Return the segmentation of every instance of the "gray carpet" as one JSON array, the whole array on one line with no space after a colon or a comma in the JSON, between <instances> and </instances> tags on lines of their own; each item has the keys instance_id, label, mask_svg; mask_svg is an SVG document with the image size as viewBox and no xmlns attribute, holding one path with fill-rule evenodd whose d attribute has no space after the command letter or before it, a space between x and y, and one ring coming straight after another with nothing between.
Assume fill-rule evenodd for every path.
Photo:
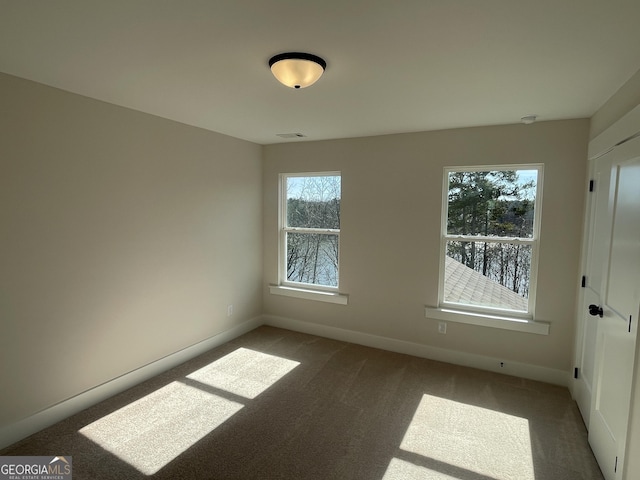
<instances>
[{"instance_id":1,"label":"gray carpet","mask_svg":"<svg viewBox=\"0 0 640 480\"><path fill-rule=\"evenodd\" d=\"M576 406L566 388L437 362L270 327L262 327L138 386L86 410L1 451L0 455L72 455L75 480L124 479L352 479L375 480L447 479L474 480L578 480L603 478L587 443L587 434Z\"/></svg>"}]
</instances>

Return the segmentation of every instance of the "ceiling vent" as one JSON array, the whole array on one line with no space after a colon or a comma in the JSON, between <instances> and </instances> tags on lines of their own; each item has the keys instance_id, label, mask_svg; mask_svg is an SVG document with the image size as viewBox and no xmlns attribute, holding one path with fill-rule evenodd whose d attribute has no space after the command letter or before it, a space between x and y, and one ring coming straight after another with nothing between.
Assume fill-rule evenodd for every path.
<instances>
[{"instance_id":1,"label":"ceiling vent","mask_svg":"<svg viewBox=\"0 0 640 480\"><path fill-rule=\"evenodd\" d=\"M301 133L280 133L275 135L278 136L278 137L286 139L295 138L303 138L307 136Z\"/></svg>"},{"instance_id":2,"label":"ceiling vent","mask_svg":"<svg viewBox=\"0 0 640 480\"><path fill-rule=\"evenodd\" d=\"M528 115L524 116L521 118L521 122L526 125L528 125L532 124L536 121L537 117L537 115L531 114L533 115Z\"/></svg>"}]
</instances>

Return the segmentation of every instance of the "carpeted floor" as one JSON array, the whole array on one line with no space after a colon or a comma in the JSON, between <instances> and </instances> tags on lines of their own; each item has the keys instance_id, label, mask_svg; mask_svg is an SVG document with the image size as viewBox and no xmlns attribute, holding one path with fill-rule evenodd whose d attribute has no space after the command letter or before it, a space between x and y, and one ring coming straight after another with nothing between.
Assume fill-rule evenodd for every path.
<instances>
[{"instance_id":1,"label":"carpeted floor","mask_svg":"<svg viewBox=\"0 0 640 480\"><path fill-rule=\"evenodd\" d=\"M270 327L262 327L138 386L86 410L1 451L0 455L72 455L74 480L127 479L323 479L402 480L421 479L500 480L586 480L603 478L588 445L587 434L578 410L566 388L427 360Z\"/></svg>"}]
</instances>

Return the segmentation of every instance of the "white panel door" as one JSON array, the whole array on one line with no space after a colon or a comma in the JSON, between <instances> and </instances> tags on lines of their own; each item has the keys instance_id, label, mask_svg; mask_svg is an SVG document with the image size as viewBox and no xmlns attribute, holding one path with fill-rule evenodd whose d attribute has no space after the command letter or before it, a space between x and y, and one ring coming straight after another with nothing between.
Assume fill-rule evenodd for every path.
<instances>
[{"instance_id":1,"label":"white panel door","mask_svg":"<svg viewBox=\"0 0 640 480\"><path fill-rule=\"evenodd\" d=\"M619 146L600 160L605 164L611 162L607 217L611 220L606 235L600 294L600 302L592 307L592 313L597 313L597 330L595 342L595 364L589 426L589 441L606 480L622 479L630 405L640 300L640 138ZM598 252L594 251L594 261L598 261Z\"/></svg>"},{"instance_id":2,"label":"white panel door","mask_svg":"<svg viewBox=\"0 0 640 480\"><path fill-rule=\"evenodd\" d=\"M589 314L588 308L590 304L600 305L603 272L609 239L607 234L611 229L612 221L608 213L611 164L611 157L590 162L590 168L591 190L587 197L587 213L584 232L585 238L585 259L583 263L584 281L584 287L581 291L579 302L577 337L576 365L578 369L574 387L574 396L583 417L585 425L589 426L591 403L595 373L595 361L596 343L598 323L597 318Z\"/></svg>"}]
</instances>

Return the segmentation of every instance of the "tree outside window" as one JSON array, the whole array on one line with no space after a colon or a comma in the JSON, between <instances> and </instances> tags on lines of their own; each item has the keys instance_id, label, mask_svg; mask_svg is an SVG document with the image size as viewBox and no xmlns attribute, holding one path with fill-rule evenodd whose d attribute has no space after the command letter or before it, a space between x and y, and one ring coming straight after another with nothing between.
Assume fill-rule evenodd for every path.
<instances>
[{"instance_id":1,"label":"tree outside window","mask_svg":"<svg viewBox=\"0 0 640 480\"><path fill-rule=\"evenodd\" d=\"M539 218L538 198L541 191L541 165L514 168L450 169L445 170L446 206L443 225L443 246L444 258L442 302L524 312L531 312L531 298L534 291Z\"/></svg>"},{"instance_id":2,"label":"tree outside window","mask_svg":"<svg viewBox=\"0 0 640 480\"><path fill-rule=\"evenodd\" d=\"M283 262L284 283L304 284L333 289L338 288L339 272L339 246L340 224L341 178L339 173L317 173L319 174L282 175L283 194L282 205L281 247Z\"/></svg>"}]
</instances>

